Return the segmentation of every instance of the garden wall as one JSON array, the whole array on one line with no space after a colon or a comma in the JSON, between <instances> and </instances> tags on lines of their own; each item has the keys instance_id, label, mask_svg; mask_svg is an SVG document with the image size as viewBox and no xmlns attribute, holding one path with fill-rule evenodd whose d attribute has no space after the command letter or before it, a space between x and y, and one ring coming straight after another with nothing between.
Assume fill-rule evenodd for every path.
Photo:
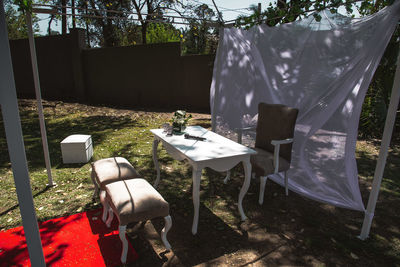
<instances>
[{"instance_id":1,"label":"garden wall","mask_svg":"<svg viewBox=\"0 0 400 267\"><path fill-rule=\"evenodd\" d=\"M181 56L180 43L174 43L128 46L122 47L85 49L84 34L83 30L72 30L70 34L35 38L42 95L43 99L70 101L95 104L109 104L123 107L164 109L181 108L197 111L210 112L209 95L214 57L213 55ZM11 52L18 96L22 98L35 98L28 40L10 40Z\"/></svg>"}]
</instances>

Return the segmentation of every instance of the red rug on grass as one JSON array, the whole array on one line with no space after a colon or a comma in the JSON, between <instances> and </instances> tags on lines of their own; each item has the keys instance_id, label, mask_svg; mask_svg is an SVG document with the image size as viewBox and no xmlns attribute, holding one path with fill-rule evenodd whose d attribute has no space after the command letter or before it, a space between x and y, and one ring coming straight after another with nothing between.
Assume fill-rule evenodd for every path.
<instances>
[{"instance_id":1,"label":"red rug on grass","mask_svg":"<svg viewBox=\"0 0 400 267\"><path fill-rule=\"evenodd\" d=\"M114 218L111 228L107 228L101 219L101 209L98 209L73 215L49 220L45 222L39 223L41 240L47 266L117 266L121 265L120 258L122 250L122 244L119 238L118 231L118 221ZM0 231L0 266L30 266L30 262L24 232L22 226L4 231ZM139 257L133 248L129 243L127 263L134 261Z\"/></svg>"}]
</instances>

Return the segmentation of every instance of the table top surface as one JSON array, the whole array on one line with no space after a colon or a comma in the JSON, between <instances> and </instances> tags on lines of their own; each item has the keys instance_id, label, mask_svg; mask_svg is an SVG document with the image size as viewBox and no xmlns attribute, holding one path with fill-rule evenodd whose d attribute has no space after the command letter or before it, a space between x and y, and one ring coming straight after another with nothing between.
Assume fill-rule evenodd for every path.
<instances>
[{"instance_id":1,"label":"table top surface","mask_svg":"<svg viewBox=\"0 0 400 267\"><path fill-rule=\"evenodd\" d=\"M172 146L188 157L190 159L197 162L200 161L240 156L251 154L256 154L256 151L247 147L201 127L202 126L189 126L185 129L185 133L195 136L199 136L207 139L204 141L189 139L185 139L184 135L177 135L167 136L163 129L154 129L150 130L152 133L164 142Z\"/></svg>"}]
</instances>

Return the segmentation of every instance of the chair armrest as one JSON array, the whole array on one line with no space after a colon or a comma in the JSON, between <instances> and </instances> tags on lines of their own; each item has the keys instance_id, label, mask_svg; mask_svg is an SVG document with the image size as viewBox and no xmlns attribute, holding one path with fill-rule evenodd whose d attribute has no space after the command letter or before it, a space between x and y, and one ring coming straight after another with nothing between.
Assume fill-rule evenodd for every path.
<instances>
[{"instance_id":1,"label":"chair armrest","mask_svg":"<svg viewBox=\"0 0 400 267\"><path fill-rule=\"evenodd\" d=\"M284 144L288 144L293 142L293 139L291 138L287 138L289 139L279 140L273 140L272 139L271 144L275 146L277 145Z\"/></svg>"},{"instance_id":2,"label":"chair armrest","mask_svg":"<svg viewBox=\"0 0 400 267\"><path fill-rule=\"evenodd\" d=\"M245 131L254 131L256 130L256 126L254 126L250 127L236 128L233 130L237 133L238 137L238 141L237 142L241 144L242 142L242 133Z\"/></svg>"},{"instance_id":3,"label":"chair armrest","mask_svg":"<svg viewBox=\"0 0 400 267\"><path fill-rule=\"evenodd\" d=\"M273 160L274 168L274 173L278 173L279 167L279 157L280 145L283 144L288 144L293 142L293 139L291 138L287 138L289 139L277 140L271 140L271 144L274 145L274 156Z\"/></svg>"}]
</instances>

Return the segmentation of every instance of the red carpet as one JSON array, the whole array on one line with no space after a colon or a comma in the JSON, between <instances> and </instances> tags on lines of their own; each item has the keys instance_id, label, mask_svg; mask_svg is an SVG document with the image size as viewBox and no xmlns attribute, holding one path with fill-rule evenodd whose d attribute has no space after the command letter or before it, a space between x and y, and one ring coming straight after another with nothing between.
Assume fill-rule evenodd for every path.
<instances>
[{"instance_id":1,"label":"red carpet","mask_svg":"<svg viewBox=\"0 0 400 267\"><path fill-rule=\"evenodd\" d=\"M54 219L39 223L40 232L44 254L47 266L117 266L121 265L120 258L122 249L122 245L118 235L118 220L114 218L112 226L108 229L101 220L101 209L90 211ZM23 227L19 227L0 232L0 266L30 266L30 262L24 234ZM135 261L138 257L130 243L129 246L127 263Z\"/></svg>"}]
</instances>

